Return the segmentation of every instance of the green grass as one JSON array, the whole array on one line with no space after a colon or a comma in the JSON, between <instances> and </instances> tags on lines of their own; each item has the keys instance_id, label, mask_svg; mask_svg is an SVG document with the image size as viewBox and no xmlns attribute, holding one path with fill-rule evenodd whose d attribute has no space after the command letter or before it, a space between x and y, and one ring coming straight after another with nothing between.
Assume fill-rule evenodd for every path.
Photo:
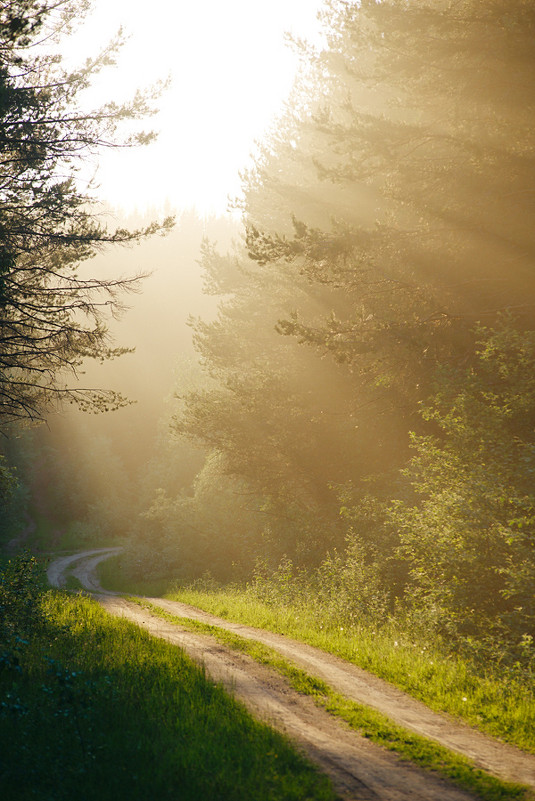
<instances>
[{"instance_id":1,"label":"green grass","mask_svg":"<svg viewBox=\"0 0 535 801\"><path fill-rule=\"evenodd\" d=\"M411 761L421 767L439 773L453 783L487 801L513 801L513 799L533 799L533 794L529 788L521 785L502 781L477 768L471 760L429 740L399 726L375 711L351 701L338 694L331 692L325 697L324 708L332 714L340 717L363 736Z\"/></svg>"},{"instance_id":2,"label":"green grass","mask_svg":"<svg viewBox=\"0 0 535 801\"><path fill-rule=\"evenodd\" d=\"M129 594L153 597L163 597L172 590L176 582L170 578L139 580L134 582L122 573L121 566L121 555L107 559L98 565L98 572L99 578L103 587L117 592Z\"/></svg>"},{"instance_id":3,"label":"green grass","mask_svg":"<svg viewBox=\"0 0 535 801\"><path fill-rule=\"evenodd\" d=\"M266 603L238 588L206 592L184 589L167 593L167 598L184 602L226 619L288 635L339 656L388 681L422 701L434 710L445 712L505 741L535 754L535 689L513 677L504 680L491 668L477 671L475 666L459 657L444 654L439 647L427 647L392 628L375 629L356 622L350 627L340 627L322 620L321 610L312 605L308 608Z\"/></svg>"},{"instance_id":4,"label":"green grass","mask_svg":"<svg viewBox=\"0 0 535 801\"><path fill-rule=\"evenodd\" d=\"M145 801L149 799L176 801L249 801L332 800L336 797L329 783L276 732L251 718L242 706L209 680L179 649L153 637L127 621L110 617L92 599L49 591L43 601L44 618L33 625L31 635L16 643L14 655L4 661L0 676L0 797L20 800L65 801L83 797L84 801Z\"/></svg>"},{"instance_id":5,"label":"green grass","mask_svg":"<svg viewBox=\"0 0 535 801\"><path fill-rule=\"evenodd\" d=\"M285 659L275 650L256 641L247 639L213 625L173 615L144 600L131 598L137 603L162 618L188 629L212 636L225 645L248 655L260 663L269 666L285 677L297 692L313 697L317 705L325 709L331 714L344 720L362 736L412 762L424 769L436 772L453 783L487 801L510 801L531 797L529 789L521 785L502 781L477 768L472 761L428 739L399 726L380 713L363 705L355 703L335 692L322 680L311 676Z\"/></svg>"},{"instance_id":6,"label":"green grass","mask_svg":"<svg viewBox=\"0 0 535 801\"><path fill-rule=\"evenodd\" d=\"M70 592L85 591L79 579L71 574L67 573L65 583L63 589Z\"/></svg>"}]
</instances>

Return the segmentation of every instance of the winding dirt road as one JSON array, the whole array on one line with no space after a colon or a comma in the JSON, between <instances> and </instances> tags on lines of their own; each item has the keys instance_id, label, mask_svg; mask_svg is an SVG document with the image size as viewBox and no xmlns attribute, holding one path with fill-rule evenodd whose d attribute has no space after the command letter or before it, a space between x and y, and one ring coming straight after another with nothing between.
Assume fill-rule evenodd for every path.
<instances>
[{"instance_id":1,"label":"winding dirt road","mask_svg":"<svg viewBox=\"0 0 535 801\"><path fill-rule=\"evenodd\" d=\"M66 585L68 574L73 575L110 613L127 618L145 628L151 633L181 647L193 658L204 665L213 680L221 683L245 704L252 713L285 733L305 751L331 778L340 796L349 801L467 801L471 796L434 775L419 769L371 743L316 706L312 699L298 694L278 675L247 657L221 645L208 636L192 633L155 615L115 593L103 591L95 574L98 563L116 553L120 549L100 549L60 558L52 562L47 571L50 585L61 588ZM476 765L503 779L522 783L535 788L535 757L497 741L432 711L419 702L385 682L343 660L284 636L224 620L182 603L149 598L151 603L172 614L208 623L265 644L275 649L283 656L312 675L322 679L340 694L381 711L400 724L471 758Z\"/></svg>"}]
</instances>

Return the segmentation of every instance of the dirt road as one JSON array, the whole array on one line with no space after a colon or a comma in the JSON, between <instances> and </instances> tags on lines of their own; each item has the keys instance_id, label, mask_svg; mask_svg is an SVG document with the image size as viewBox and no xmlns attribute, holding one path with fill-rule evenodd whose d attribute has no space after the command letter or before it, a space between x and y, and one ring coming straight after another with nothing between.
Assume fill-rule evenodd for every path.
<instances>
[{"instance_id":1,"label":"dirt road","mask_svg":"<svg viewBox=\"0 0 535 801\"><path fill-rule=\"evenodd\" d=\"M103 591L96 577L96 567L99 562L115 553L118 549L101 549L55 560L48 569L48 579L53 586L64 587L69 571L111 613L128 618L152 633L181 647L205 667L211 677L224 685L256 715L287 734L328 774L344 799L355 801L379 800L384 801L455 801L472 798L469 794L452 787L440 778L420 770L367 741L317 707L312 700L293 691L282 678L252 660L217 643L210 637L189 632L112 593ZM478 766L503 779L520 782L535 787L535 757L498 742L432 711L411 697L351 664L287 637L220 619L185 604L157 599L147 599L164 610L176 615L202 621L269 645L290 661L328 683L333 689L349 698L376 708L400 724L471 758Z\"/></svg>"}]
</instances>

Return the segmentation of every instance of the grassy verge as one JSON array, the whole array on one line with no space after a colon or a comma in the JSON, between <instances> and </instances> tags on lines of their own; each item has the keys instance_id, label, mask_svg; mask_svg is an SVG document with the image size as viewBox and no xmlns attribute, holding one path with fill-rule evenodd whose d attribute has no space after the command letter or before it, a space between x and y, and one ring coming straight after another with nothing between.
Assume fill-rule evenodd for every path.
<instances>
[{"instance_id":1,"label":"grassy verge","mask_svg":"<svg viewBox=\"0 0 535 801\"><path fill-rule=\"evenodd\" d=\"M477 768L471 760L455 753L444 747L397 725L380 713L365 706L355 703L336 693L323 681L311 676L282 657L273 649L261 643L244 638L215 626L173 615L143 600L131 598L137 603L158 616L191 630L210 635L229 647L247 654L257 661L270 667L285 677L296 691L313 697L317 705L345 721L361 735L425 769L436 772L453 783L487 801L509 801L534 798L527 787L502 781Z\"/></svg>"},{"instance_id":2,"label":"grassy verge","mask_svg":"<svg viewBox=\"0 0 535 801\"><path fill-rule=\"evenodd\" d=\"M166 799L192 801L203 798L223 801L312 799L322 801L336 798L328 780L293 750L283 737L251 718L242 706L206 679L203 673L179 649L156 639L126 621L110 618L95 602L83 597L50 592L43 598L41 622L32 624L30 636L9 638L11 654L4 653L0 678L0 797L24 800L65 801L82 797L87 801Z\"/></svg>"},{"instance_id":3,"label":"grassy verge","mask_svg":"<svg viewBox=\"0 0 535 801\"><path fill-rule=\"evenodd\" d=\"M417 698L436 711L445 712L491 735L535 754L535 683L526 681L513 674L508 675L492 664L481 666L450 654L438 643L433 646L420 642L416 634L403 632L393 624L375 628L355 619L351 625L337 625L323 611L320 604L283 602L275 598L268 603L259 599L246 589L235 587L203 590L182 588L171 590L170 578L157 589L168 591L153 594L193 605L222 618L287 635L339 656L384 679ZM121 575L119 559L111 559L103 564L102 580L106 586L137 594L151 594L146 587L132 584Z\"/></svg>"},{"instance_id":4,"label":"grassy verge","mask_svg":"<svg viewBox=\"0 0 535 801\"><path fill-rule=\"evenodd\" d=\"M427 704L431 709L448 713L492 735L535 754L535 694L533 686L513 677L503 678L491 665L486 669L480 669L458 657L446 655L437 648L424 646L393 628L374 629L356 622L349 628L322 622L321 610L280 604L267 604L242 591L235 589L204 592L185 589L169 593L165 597L193 605L220 617L288 635L346 659L388 681Z\"/></svg>"}]
</instances>

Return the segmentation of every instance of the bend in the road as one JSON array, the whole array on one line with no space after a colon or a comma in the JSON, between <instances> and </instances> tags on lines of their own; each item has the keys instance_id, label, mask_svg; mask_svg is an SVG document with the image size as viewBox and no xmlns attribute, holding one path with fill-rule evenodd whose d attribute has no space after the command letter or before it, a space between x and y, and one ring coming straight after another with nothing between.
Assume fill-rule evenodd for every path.
<instances>
[{"instance_id":1,"label":"bend in the road","mask_svg":"<svg viewBox=\"0 0 535 801\"><path fill-rule=\"evenodd\" d=\"M261 642L275 649L291 661L327 683L335 690L351 700L373 707L401 725L472 759L477 766L508 781L520 782L535 788L535 756L505 744L431 710L422 703L373 675L344 660L316 648L275 633L222 619L188 605L156 598L146 599L166 611L178 616L198 620L236 633L243 637ZM119 552L118 547L88 551L58 559L49 566L48 575L50 583L58 587L65 586L65 573L69 570L88 591L103 596L117 596L118 594L102 590L96 575L96 567L103 560ZM126 614L126 607L135 605L121 601L122 614ZM146 612L144 617L151 618L150 613ZM74 569L70 566L79 561Z\"/></svg>"}]
</instances>

